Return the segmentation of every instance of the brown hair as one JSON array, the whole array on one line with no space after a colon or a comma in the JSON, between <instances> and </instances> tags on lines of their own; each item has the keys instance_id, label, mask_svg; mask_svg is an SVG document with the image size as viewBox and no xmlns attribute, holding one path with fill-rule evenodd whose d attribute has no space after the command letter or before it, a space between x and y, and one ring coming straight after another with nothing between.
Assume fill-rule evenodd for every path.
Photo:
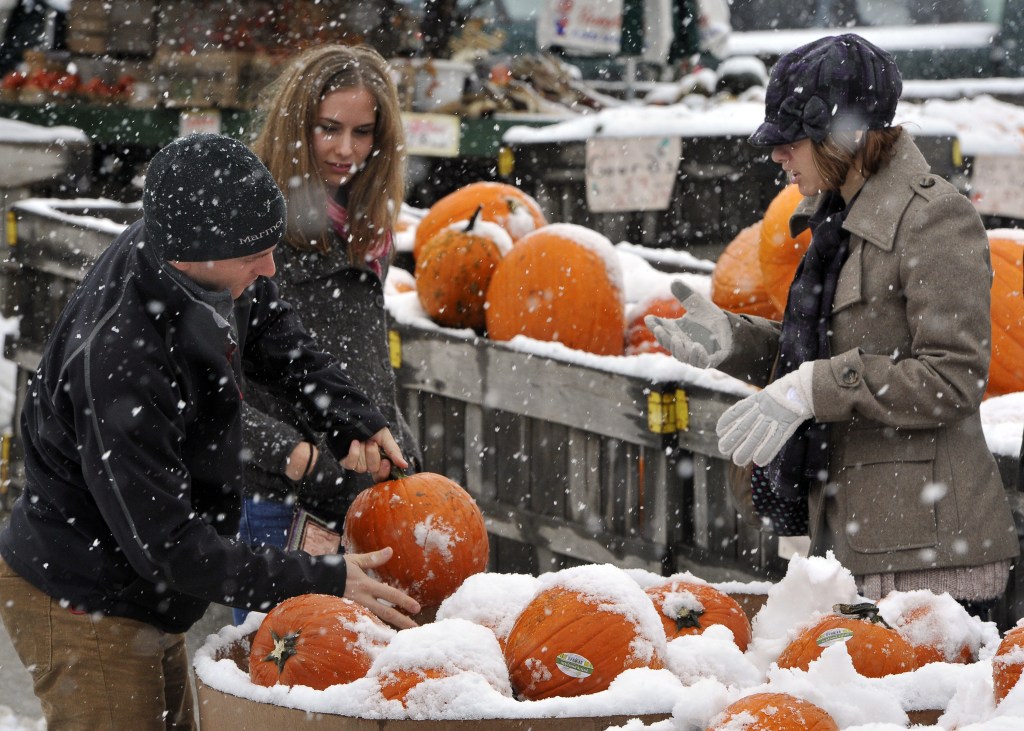
<instances>
[{"instance_id":1,"label":"brown hair","mask_svg":"<svg viewBox=\"0 0 1024 731\"><path fill-rule=\"evenodd\" d=\"M844 183L851 168L855 162L859 162L861 173L866 177L872 175L890 161L895 151L895 144L902 131L902 126L898 126L865 130L859 141L850 133L831 133L821 142L812 142L812 156L816 169L832 190L839 190Z\"/></svg>"},{"instance_id":2,"label":"brown hair","mask_svg":"<svg viewBox=\"0 0 1024 731\"><path fill-rule=\"evenodd\" d=\"M265 90L259 126L251 147L269 169L288 201L288 227L285 240L297 249L327 251L330 247L330 224L326 215L327 190L318 172L311 141L320 103L327 94L342 89L361 88L371 92L376 102L376 119L373 149L364 167L348 184L349 239L348 252L352 263L361 263L382 237L392 230L404 197L404 137L397 92L386 62L375 50L365 46L326 45L311 49L289 61L279 77Z\"/></svg>"}]
</instances>

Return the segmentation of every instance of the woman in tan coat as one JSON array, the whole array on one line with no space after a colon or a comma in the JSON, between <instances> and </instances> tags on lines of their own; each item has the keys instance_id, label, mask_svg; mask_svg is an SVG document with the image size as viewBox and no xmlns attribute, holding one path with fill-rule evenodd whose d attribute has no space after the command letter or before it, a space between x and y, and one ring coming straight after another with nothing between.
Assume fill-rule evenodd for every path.
<instances>
[{"instance_id":1,"label":"woman in tan coat","mask_svg":"<svg viewBox=\"0 0 1024 731\"><path fill-rule=\"evenodd\" d=\"M806 198L790 221L794 235L810 226L813 241L795 276L782 323L726 313L678 283L674 289L688 311L680 320L651 319L648 325L677 358L698 366L716 368L765 388L725 411L718 424L719 448L738 465L752 465L752 497L759 514L781 535L810 534L814 553L832 552L856 577L863 595L877 599L894 589L947 592L976 614L985 615L1004 590L1019 544L996 464L985 442L979 411L989 369L991 268L986 233L972 204L944 179L934 175L907 132L891 124L902 87L893 57L854 34L824 38L785 54L773 68L766 94L766 119L749 141L766 148Z\"/></svg>"}]
</instances>

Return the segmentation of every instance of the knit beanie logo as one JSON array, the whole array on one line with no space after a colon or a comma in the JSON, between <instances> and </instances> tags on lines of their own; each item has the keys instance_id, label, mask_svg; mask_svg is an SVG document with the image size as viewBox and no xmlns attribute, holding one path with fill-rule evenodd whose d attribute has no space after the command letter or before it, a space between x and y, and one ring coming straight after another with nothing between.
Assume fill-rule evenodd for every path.
<instances>
[{"instance_id":1,"label":"knit beanie logo","mask_svg":"<svg viewBox=\"0 0 1024 731\"><path fill-rule=\"evenodd\" d=\"M229 137L210 134L195 134L174 141L159 151L150 163L144 183L143 200L146 239L166 261L213 261L243 257L258 253L277 245L283 237L286 227L286 206L284 198L270 173L256 155L242 143Z\"/></svg>"}]
</instances>

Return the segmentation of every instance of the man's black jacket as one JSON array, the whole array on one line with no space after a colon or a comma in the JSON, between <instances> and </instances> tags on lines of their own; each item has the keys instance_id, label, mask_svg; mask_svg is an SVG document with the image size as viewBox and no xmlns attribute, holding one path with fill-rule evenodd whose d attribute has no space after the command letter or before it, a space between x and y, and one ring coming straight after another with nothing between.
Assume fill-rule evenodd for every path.
<instances>
[{"instance_id":1,"label":"man's black jacket","mask_svg":"<svg viewBox=\"0 0 1024 731\"><path fill-rule=\"evenodd\" d=\"M265 611L287 597L305 593L343 594L347 574L341 557L321 559L269 549L257 553L234 539L239 522L242 464L240 377L270 386L304 408L311 424L330 435L335 454L346 455L352 439L365 440L386 425L384 418L315 345L269 279L261 278L234 304L227 293L204 293L145 246L141 221L128 228L99 259L76 290L49 339L22 411L27 485L0 537L0 554L16 572L48 595L68 602L72 608L137 619L169 632L183 632L202 616L210 602Z\"/></svg>"}]
</instances>

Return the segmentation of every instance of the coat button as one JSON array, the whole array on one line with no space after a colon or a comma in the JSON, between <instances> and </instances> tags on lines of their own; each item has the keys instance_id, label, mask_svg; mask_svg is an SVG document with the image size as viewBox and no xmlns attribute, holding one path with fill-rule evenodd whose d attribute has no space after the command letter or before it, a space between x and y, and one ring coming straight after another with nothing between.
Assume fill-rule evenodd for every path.
<instances>
[{"instance_id":1,"label":"coat button","mask_svg":"<svg viewBox=\"0 0 1024 731\"><path fill-rule=\"evenodd\" d=\"M843 384L849 386L855 385L860 381L860 376L858 372L851 368L847 368L842 372L841 377Z\"/></svg>"},{"instance_id":2,"label":"coat button","mask_svg":"<svg viewBox=\"0 0 1024 731\"><path fill-rule=\"evenodd\" d=\"M925 188L929 188L935 186L935 181L933 178L925 176L927 177L923 177L920 181L920 187Z\"/></svg>"},{"instance_id":3,"label":"coat button","mask_svg":"<svg viewBox=\"0 0 1024 731\"><path fill-rule=\"evenodd\" d=\"M377 295L375 298L375 304L378 309L383 309L385 304L383 295Z\"/></svg>"}]
</instances>

